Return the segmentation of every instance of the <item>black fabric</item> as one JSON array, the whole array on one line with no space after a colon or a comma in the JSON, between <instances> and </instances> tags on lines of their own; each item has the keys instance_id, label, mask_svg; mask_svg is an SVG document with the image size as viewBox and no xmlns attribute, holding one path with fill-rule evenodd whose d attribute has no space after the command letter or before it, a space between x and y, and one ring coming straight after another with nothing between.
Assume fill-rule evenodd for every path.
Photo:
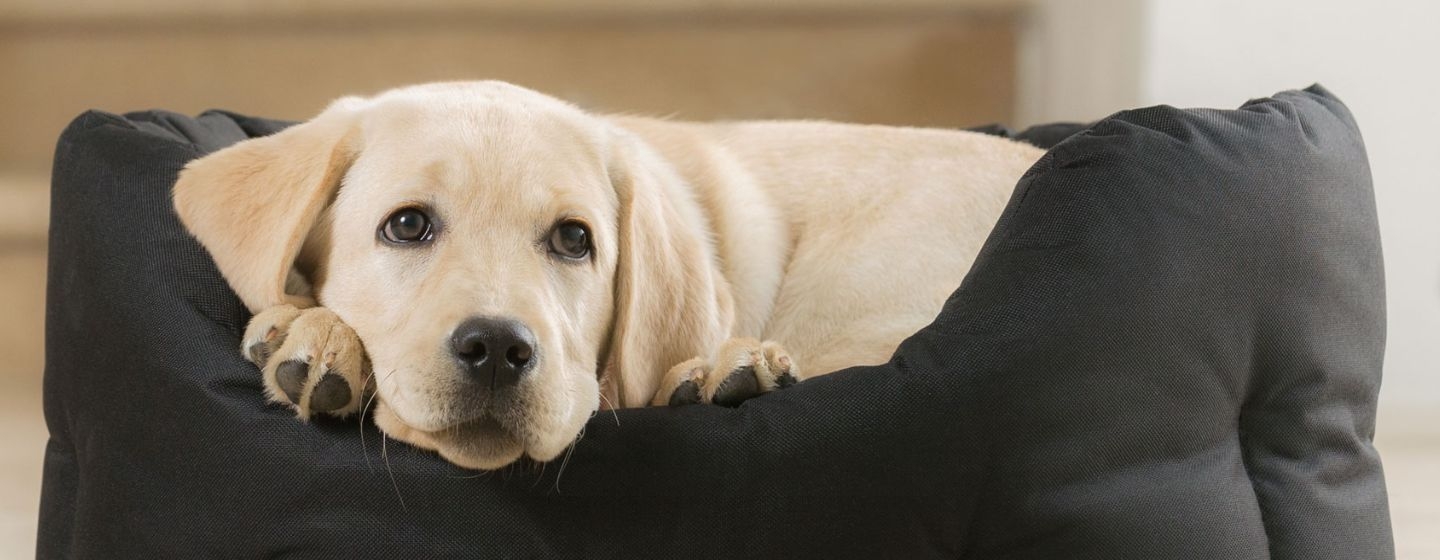
<instances>
[{"instance_id":1,"label":"black fabric","mask_svg":"<svg viewBox=\"0 0 1440 560\"><path fill-rule=\"evenodd\" d=\"M968 130L1018 140L1045 149L1049 149L1072 135L1087 129L1090 125L1079 123L1064 122L1038 125L1030 127L1018 133L1005 125L993 124L966 129Z\"/></svg>"},{"instance_id":2,"label":"black fabric","mask_svg":"<svg viewBox=\"0 0 1440 560\"><path fill-rule=\"evenodd\" d=\"M1381 466L1371 443L1383 345L1382 267L1368 165L1357 127L1341 103L1317 85L1225 111L1155 107L1119 113L1090 126L1063 125L1017 135L1053 147L1022 180L968 277L933 324L905 342L886 365L852 368L729 408L700 406L598 413L566 460L477 475L402 444L387 444L369 421L303 423L263 400L258 372L237 351L248 314L170 210L168 194L180 166L198 155L286 124L214 112L191 118L163 112L81 115L61 136L55 162L47 324L46 416L49 427L38 552L44 558L197 557L496 557L1290 558L1385 559L1393 555Z\"/></svg>"}]
</instances>

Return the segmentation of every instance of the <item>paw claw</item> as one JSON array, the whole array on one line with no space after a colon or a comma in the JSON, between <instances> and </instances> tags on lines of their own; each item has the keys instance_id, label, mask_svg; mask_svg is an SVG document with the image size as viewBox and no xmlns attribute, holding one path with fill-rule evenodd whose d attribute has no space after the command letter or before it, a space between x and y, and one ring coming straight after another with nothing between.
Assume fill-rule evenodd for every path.
<instances>
[{"instance_id":1,"label":"paw claw","mask_svg":"<svg viewBox=\"0 0 1440 560\"><path fill-rule=\"evenodd\" d=\"M266 342L258 342L249 346L246 357L253 363L263 365L268 362L271 354L270 348Z\"/></svg>"},{"instance_id":2,"label":"paw claw","mask_svg":"<svg viewBox=\"0 0 1440 560\"><path fill-rule=\"evenodd\" d=\"M263 369L284 341L284 334L294 320L301 314L300 310L290 305L281 305L266 310L254 316L247 327L242 344L242 355Z\"/></svg>"}]
</instances>

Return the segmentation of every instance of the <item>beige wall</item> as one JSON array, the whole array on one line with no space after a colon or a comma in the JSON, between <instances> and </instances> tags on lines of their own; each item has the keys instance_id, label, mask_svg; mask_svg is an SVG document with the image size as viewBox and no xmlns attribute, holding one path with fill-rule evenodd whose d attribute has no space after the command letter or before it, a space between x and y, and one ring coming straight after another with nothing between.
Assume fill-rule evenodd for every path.
<instances>
[{"instance_id":1,"label":"beige wall","mask_svg":"<svg viewBox=\"0 0 1440 560\"><path fill-rule=\"evenodd\" d=\"M162 18L0 20L0 115L8 125L0 135L0 167L44 170L54 136L70 117L90 107L121 111L160 107L187 112L219 107L283 118L305 118L334 97L423 81L489 78L505 79L565 97L600 110L677 114L680 118L811 117L900 124L967 125L1010 118L1013 100L1013 39L1008 11L944 7L953 3L934 2L920 7L838 11L748 10L687 15L671 10L568 14L415 12L382 17L365 15L222 18L194 16Z\"/></svg>"}]
</instances>

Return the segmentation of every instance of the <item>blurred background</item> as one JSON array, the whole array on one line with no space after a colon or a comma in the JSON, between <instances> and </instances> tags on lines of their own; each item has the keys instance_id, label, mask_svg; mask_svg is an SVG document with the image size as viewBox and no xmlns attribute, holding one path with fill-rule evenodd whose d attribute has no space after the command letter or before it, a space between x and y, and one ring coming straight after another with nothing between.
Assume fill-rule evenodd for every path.
<instances>
[{"instance_id":1,"label":"blurred background","mask_svg":"<svg viewBox=\"0 0 1440 560\"><path fill-rule=\"evenodd\" d=\"M1440 466L1440 231L1440 174L1433 162L1432 132L1440 129L1440 78L1432 68L1440 46L1440 3L1426 1L1290 0L600 0L66 0L6 0L0 7L0 269L0 506L0 557L33 557L41 455L47 437L40 406L49 165L55 138L71 118L92 107L117 113L158 107L190 114L212 107L296 121L309 117L335 97L432 80L503 79L566 98L593 110L668 115L683 119L803 118L946 127L1094 120L1121 109L1150 105L1234 107L1247 99L1320 82L1344 99L1358 118L1369 148L1385 244L1389 308L1388 351L1377 440L1385 459L1399 558L1440 558L1440 486L1432 472Z\"/></svg>"}]
</instances>

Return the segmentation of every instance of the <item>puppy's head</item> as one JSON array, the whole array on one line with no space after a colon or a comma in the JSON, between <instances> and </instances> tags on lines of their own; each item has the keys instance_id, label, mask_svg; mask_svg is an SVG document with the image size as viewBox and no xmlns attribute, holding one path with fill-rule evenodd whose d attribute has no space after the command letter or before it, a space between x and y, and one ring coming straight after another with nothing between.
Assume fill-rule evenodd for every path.
<instances>
[{"instance_id":1,"label":"puppy's head","mask_svg":"<svg viewBox=\"0 0 1440 560\"><path fill-rule=\"evenodd\" d=\"M426 85L391 91L371 99L343 98L313 120L267 137L244 142L191 163L176 184L175 204L182 221L210 252L231 286L253 312L283 303L326 305L357 332L370 356L378 399L375 421L389 436L435 450L461 467L496 468L526 455L544 462L564 451L601 403L602 390L614 406L648 403L663 369L699 353L701 342L721 336L724 324L709 248L694 220L699 219L674 173L636 138L607 122L547 96L499 82Z\"/></svg>"}]
</instances>

